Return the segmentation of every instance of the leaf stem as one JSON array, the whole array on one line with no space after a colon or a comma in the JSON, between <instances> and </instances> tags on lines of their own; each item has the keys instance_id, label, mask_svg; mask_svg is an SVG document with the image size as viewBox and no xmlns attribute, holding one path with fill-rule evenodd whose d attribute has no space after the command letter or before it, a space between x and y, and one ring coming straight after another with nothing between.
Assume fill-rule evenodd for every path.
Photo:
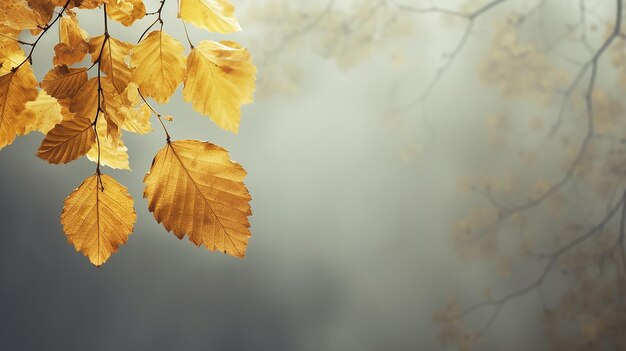
<instances>
[{"instance_id":1,"label":"leaf stem","mask_svg":"<svg viewBox=\"0 0 626 351\"><path fill-rule=\"evenodd\" d=\"M147 100L138 88L138 91L139 95L145 103L155 115L159 121L166 135L166 141L169 145L171 138L165 125L162 120L162 115L155 110Z\"/></svg>"},{"instance_id":2,"label":"leaf stem","mask_svg":"<svg viewBox=\"0 0 626 351\"><path fill-rule=\"evenodd\" d=\"M103 6L104 28L104 39L97 59L92 66L92 67L97 63L98 68L97 73L98 87L97 92L97 96L98 102L97 104L96 115L92 124L97 144L97 156L96 173L100 176L101 156L101 144L99 134L97 129L97 125L99 118L101 112L106 113L102 107L103 91L101 81L101 59L103 54L104 48L106 44L109 39L108 27L107 10L107 6L105 3ZM101 184L102 191L104 191L103 185Z\"/></svg>"},{"instance_id":3,"label":"leaf stem","mask_svg":"<svg viewBox=\"0 0 626 351\"><path fill-rule=\"evenodd\" d=\"M137 43L139 43L152 27L158 23L160 23L162 29L163 26L162 13L166 0L160 0L160 6L157 11L148 13L145 14L148 15L153 15L157 14L158 15L157 19L155 19L141 35L138 40Z\"/></svg>"},{"instance_id":4,"label":"leaf stem","mask_svg":"<svg viewBox=\"0 0 626 351\"><path fill-rule=\"evenodd\" d=\"M181 18L180 20L183 26L186 38L192 50L194 49L194 45L193 45L189 35L187 27L185 21ZM180 9L180 0L177 0L177 4Z\"/></svg>"}]
</instances>

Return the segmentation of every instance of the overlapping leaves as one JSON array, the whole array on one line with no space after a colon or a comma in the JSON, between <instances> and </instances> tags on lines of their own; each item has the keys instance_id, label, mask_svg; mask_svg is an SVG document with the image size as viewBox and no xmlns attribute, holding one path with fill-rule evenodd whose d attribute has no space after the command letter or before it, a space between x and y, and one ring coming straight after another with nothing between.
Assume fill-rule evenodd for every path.
<instances>
[{"instance_id":1,"label":"overlapping leaves","mask_svg":"<svg viewBox=\"0 0 626 351\"><path fill-rule=\"evenodd\" d=\"M166 103L181 84L184 99L197 111L227 131L238 132L242 105L252 102L256 70L247 49L232 41L203 41L187 50L181 42L160 29L147 30L136 45L115 37L104 23L104 34L92 36L81 27L76 9L105 11L105 17L128 27L147 15L159 16L152 25L160 22L165 2L161 1L159 11L148 13L142 0L17 0L0 2L0 149L12 143L16 137L38 130L45 135L37 153L38 157L53 164L64 164L85 156L96 164L96 172L66 199L61 221L69 241L96 265L101 265L125 242L132 231L135 218L132 199L125 188L109 176L101 173L101 165L119 169L130 169L128 150L122 139L124 132L143 134L151 132L150 115L156 112L145 98L150 98L159 103ZM246 173L240 165L231 161L226 150L211 143L189 140L171 141L167 134L167 144L156 156L152 167L145 179L146 189L144 194L157 221L180 238L187 235L193 243L239 257L244 257L249 236L250 195L243 182ZM241 30L231 0L180 0L178 11L179 18L199 28L218 33L230 33ZM58 26L60 40L54 47L53 66L38 83L31 67L33 50L52 25ZM21 40L21 31L27 31L37 39L29 44ZM92 67L79 66L88 54Z\"/></svg>"}]
</instances>

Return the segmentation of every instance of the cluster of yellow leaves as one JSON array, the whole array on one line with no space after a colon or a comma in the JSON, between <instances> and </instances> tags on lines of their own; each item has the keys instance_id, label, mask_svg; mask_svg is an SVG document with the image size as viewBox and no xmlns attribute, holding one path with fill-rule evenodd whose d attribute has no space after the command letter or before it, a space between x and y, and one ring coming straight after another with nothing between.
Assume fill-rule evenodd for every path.
<instances>
[{"instance_id":1,"label":"cluster of yellow leaves","mask_svg":"<svg viewBox=\"0 0 626 351\"><path fill-rule=\"evenodd\" d=\"M329 14L320 24L320 29L324 34L320 39L320 49L325 56L332 57L343 70L353 66L365 58L389 45L388 38L400 38L407 37L411 34L414 23L407 17L401 13L391 4L382 4L378 1L370 0L366 1L358 1L354 3L348 13L339 9Z\"/></svg>"},{"instance_id":2,"label":"cluster of yellow leaves","mask_svg":"<svg viewBox=\"0 0 626 351\"><path fill-rule=\"evenodd\" d=\"M555 306L544 310L541 320L546 332L552 350L603 350L608 340L619 350L626 348L626 335L623 331L626 327L626 307L623 303L623 289L626 282L624 271L625 258L616 244L616 236L612 234L610 230L606 230L595 240L586 243L581 247L566 254L560 262L559 269L566 273L572 287L563 295Z\"/></svg>"},{"instance_id":3,"label":"cluster of yellow leaves","mask_svg":"<svg viewBox=\"0 0 626 351\"><path fill-rule=\"evenodd\" d=\"M478 337L477 333L472 331L467 330L463 316L463 312L455 299L449 299L448 303L445 306L433 313L432 319L437 324L441 326L441 328L438 334L438 339L444 346L452 346L461 351L468 351L473 350Z\"/></svg>"},{"instance_id":4,"label":"cluster of yellow leaves","mask_svg":"<svg viewBox=\"0 0 626 351\"><path fill-rule=\"evenodd\" d=\"M241 106L252 102L255 85L256 68L247 49L232 41L200 41L186 56L184 46L175 38L159 29L144 34L137 45L118 39L111 35L105 22L102 35L92 36L81 28L75 9L103 10L108 18L128 27L146 15L158 15L158 23L166 0L162 1L158 11L148 14L142 0L18 0L0 2L0 149L12 143L16 137L38 130L45 135L37 153L38 157L52 164L65 164L84 156L97 164L96 172L66 199L61 219L68 240L97 266L103 264L132 233L136 216L132 199L125 188L109 176L101 173L100 166L130 170L128 151L122 139L123 132L145 134L152 131L150 117L153 109L144 99L149 97L160 103L167 103L179 85L183 83L183 97L200 113L211 118L219 127L237 134L240 125ZM210 143L190 140L171 141L168 134L167 144L157 155L145 179L146 189L144 194L156 219L181 239L187 234L193 243L239 257L244 257L249 236L250 195L243 182L246 173L240 165L231 161L226 150ZM178 16L184 21L205 30L225 34L241 30L231 0L180 0ZM54 46L53 68L38 82L31 67L32 52L41 38L57 23L60 41ZM25 29L37 38L33 43L26 43L19 38ZM88 56L92 59L91 67L74 67ZM89 76L90 68L96 66L96 72ZM22 46L31 47L28 56Z\"/></svg>"},{"instance_id":5,"label":"cluster of yellow leaves","mask_svg":"<svg viewBox=\"0 0 626 351\"><path fill-rule=\"evenodd\" d=\"M383 2L376 0L351 0L340 3L319 1L302 2L279 0L268 0L261 2L251 2L244 15L249 24L260 23L250 45L254 48L256 61L270 79L259 81L261 93L284 93L291 94L297 91L308 68L305 59L311 56L302 48L311 49L316 54L334 61L342 69L349 69L374 55L382 53L390 59L390 63L398 68L405 64L405 41L412 34L415 23L409 14L398 11L395 2ZM302 60L293 58L302 56ZM276 17L276 13L283 14Z\"/></svg>"},{"instance_id":6,"label":"cluster of yellow leaves","mask_svg":"<svg viewBox=\"0 0 626 351\"><path fill-rule=\"evenodd\" d=\"M520 38L516 24L519 20L515 15L509 21L499 24L487 55L481 65L480 72L480 78L485 84L498 87L506 96L516 96L531 95L541 102L547 103L553 99L555 90L563 87L567 81L567 75L532 43L524 43Z\"/></svg>"}]
</instances>

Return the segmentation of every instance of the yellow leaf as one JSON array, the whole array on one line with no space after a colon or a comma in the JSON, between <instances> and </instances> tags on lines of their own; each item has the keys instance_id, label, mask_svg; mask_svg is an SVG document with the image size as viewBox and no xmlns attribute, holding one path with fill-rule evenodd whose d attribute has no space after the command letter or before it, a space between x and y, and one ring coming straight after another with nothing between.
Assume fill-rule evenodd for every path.
<instances>
[{"instance_id":1,"label":"yellow leaf","mask_svg":"<svg viewBox=\"0 0 626 351\"><path fill-rule=\"evenodd\" d=\"M22 118L28 119L31 123L26 129L26 133L33 131L38 131L45 134L53 128L57 124L64 120L73 119L74 115L66 107L61 105L54 97L52 97L42 90L36 99L26 103Z\"/></svg>"},{"instance_id":2,"label":"yellow leaf","mask_svg":"<svg viewBox=\"0 0 626 351\"><path fill-rule=\"evenodd\" d=\"M111 81L108 77L103 77L99 78L95 77L88 80L70 102L70 110L80 117L87 118L94 120L98 109L98 95L100 95L100 106L104 111L103 116L110 124L110 132L123 124L128 114L128 107L124 105L123 100L119 94ZM100 86L98 83L100 80Z\"/></svg>"},{"instance_id":3,"label":"yellow leaf","mask_svg":"<svg viewBox=\"0 0 626 351\"><path fill-rule=\"evenodd\" d=\"M82 9L93 9L101 6L104 2L104 0L72 0L73 2L78 3L78 7ZM61 0L63 2L67 0Z\"/></svg>"},{"instance_id":4,"label":"yellow leaf","mask_svg":"<svg viewBox=\"0 0 626 351\"><path fill-rule=\"evenodd\" d=\"M119 93L123 93L131 80L132 74L132 68L126 63L134 44L118 40L112 37L108 37L104 43L105 36L101 35L90 40L89 44L91 56L94 63L100 58L100 69L109 77Z\"/></svg>"},{"instance_id":5,"label":"yellow leaf","mask_svg":"<svg viewBox=\"0 0 626 351\"><path fill-rule=\"evenodd\" d=\"M180 42L163 32L158 30L152 32L137 45L133 50L131 56L131 62L136 68L133 75L133 80L138 86L141 92L146 96L150 96L160 103L166 103L177 87L182 82L185 72L185 58L183 55L184 48Z\"/></svg>"},{"instance_id":6,"label":"yellow leaf","mask_svg":"<svg viewBox=\"0 0 626 351\"><path fill-rule=\"evenodd\" d=\"M239 125L241 112L241 105L253 102L253 94L255 87L256 69L252 62L248 51L235 42L225 41L220 42L202 41L192 51L188 58L187 66L188 66L184 84L183 94L185 101L191 101L194 109L199 112L210 117L221 128L237 133Z\"/></svg>"},{"instance_id":7,"label":"yellow leaf","mask_svg":"<svg viewBox=\"0 0 626 351\"><path fill-rule=\"evenodd\" d=\"M146 13L146 9L144 4L142 0L107 0L107 13L109 17L121 23L126 26L131 26L135 21L144 17Z\"/></svg>"},{"instance_id":8,"label":"yellow leaf","mask_svg":"<svg viewBox=\"0 0 626 351\"><path fill-rule=\"evenodd\" d=\"M44 23L51 21L54 11L55 5L48 0L27 0L29 7L40 15Z\"/></svg>"},{"instance_id":9,"label":"yellow leaf","mask_svg":"<svg viewBox=\"0 0 626 351\"><path fill-rule=\"evenodd\" d=\"M244 257L250 234L248 216L252 214L249 202L251 197L243 182L246 172L238 163L231 161L226 150L214 144L192 140L181 140L169 143L155 155L150 171L144 177L145 186L144 197L148 200L149 208L156 220L180 239L187 235L196 246L203 245L212 251L217 250L240 258Z\"/></svg>"},{"instance_id":10,"label":"yellow leaf","mask_svg":"<svg viewBox=\"0 0 626 351\"><path fill-rule=\"evenodd\" d=\"M37 153L38 157L53 164L68 163L86 154L95 142L95 134L92 127L92 123L90 119L77 116L74 119L63 121L48 132L42 142Z\"/></svg>"},{"instance_id":11,"label":"yellow leaf","mask_svg":"<svg viewBox=\"0 0 626 351\"><path fill-rule=\"evenodd\" d=\"M97 126L97 130L100 141L100 161L101 165L108 166L115 169L121 169L130 170L129 163L129 157L127 152L128 150L121 139L121 135L117 135L111 136L107 135L107 122L103 119L98 119ZM98 145L96 142L92 147L87 154L88 159L94 162L98 162Z\"/></svg>"},{"instance_id":12,"label":"yellow leaf","mask_svg":"<svg viewBox=\"0 0 626 351\"><path fill-rule=\"evenodd\" d=\"M60 100L73 98L76 94L87 81L87 73L86 68L69 68L64 65L62 66L58 66L50 70L45 76L40 86L50 95Z\"/></svg>"},{"instance_id":13,"label":"yellow leaf","mask_svg":"<svg viewBox=\"0 0 626 351\"><path fill-rule=\"evenodd\" d=\"M13 28L0 26L0 59L4 60L7 54L7 49L10 48L15 51L21 51L18 42L21 31Z\"/></svg>"},{"instance_id":14,"label":"yellow leaf","mask_svg":"<svg viewBox=\"0 0 626 351\"><path fill-rule=\"evenodd\" d=\"M19 117L24 109L27 102L36 99L38 92L36 87L37 83L29 63L26 63L18 69L0 76L0 149L12 143L17 135L23 135L26 131L26 127L32 122Z\"/></svg>"},{"instance_id":15,"label":"yellow leaf","mask_svg":"<svg viewBox=\"0 0 626 351\"><path fill-rule=\"evenodd\" d=\"M119 246L127 242L128 236L132 233L136 219L136 214L132 197L128 194L128 190L113 178L107 175L101 175L95 174L84 181L65 201L61 219L67 239L74 247L76 251L80 251L87 256L92 264L99 266L106 262L109 257L118 250Z\"/></svg>"},{"instance_id":16,"label":"yellow leaf","mask_svg":"<svg viewBox=\"0 0 626 351\"><path fill-rule=\"evenodd\" d=\"M40 13L31 9L25 0L14 0L8 1L4 0L0 2L0 23L3 27L7 27L20 30L29 29L35 29L41 26L45 26L47 23Z\"/></svg>"},{"instance_id":17,"label":"yellow leaf","mask_svg":"<svg viewBox=\"0 0 626 351\"><path fill-rule=\"evenodd\" d=\"M66 11L67 16L63 16L59 21L60 35L60 42L54 47L55 55L52 62L56 65L70 65L82 61L88 52L89 50L89 45L86 40L89 34L80 27L75 13L70 10Z\"/></svg>"},{"instance_id":18,"label":"yellow leaf","mask_svg":"<svg viewBox=\"0 0 626 351\"><path fill-rule=\"evenodd\" d=\"M235 9L230 0L180 0L179 17L185 21L191 23L199 28L205 29L211 32L215 32L225 34L242 30L235 16Z\"/></svg>"},{"instance_id":19,"label":"yellow leaf","mask_svg":"<svg viewBox=\"0 0 626 351\"><path fill-rule=\"evenodd\" d=\"M98 78L94 77L84 83L72 98L69 104L69 109L79 117L93 120L95 118L98 107L98 97L99 93Z\"/></svg>"},{"instance_id":20,"label":"yellow leaf","mask_svg":"<svg viewBox=\"0 0 626 351\"><path fill-rule=\"evenodd\" d=\"M121 128L127 131L140 134L146 134L152 131L151 122L150 124L151 110L145 103L143 103L139 96L137 87L135 83L130 83L126 90L122 96L125 105L130 107L125 120L121 126Z\"/></svg>"},{"instance_id":21,"label":"yellow leaf","mask_svg":"<svg viewBox=\"0 0 626 351\"><path fill-rule=\"evenodd\" d=\"M0 46L0 75L3 75L9 73L23 61L26 57L23 51L19 46L17 42L9 40L11 41L3 42Z\"/></svg>"},{"instance_id":22,"label":"yellow leaf","mask_svg":"<svg viewBox=\"0 0 626 351\"><path fill-rule=\"evenodd\" d=\"M100 6L104 3L104 0L70 0L68 8L92 9L93 9ZM67 0L48 0L51 2L55 5L58 6L64 6L67 2Z\"/></svg>"},{"instance_id":23,"label":"yellow leaf","mask_svg":"<svg viewBox=\"0 0 626 351\"><path fill-rule=\"evenodd\" d=\"M150 121L150 114L151 112L148 106L142 103L139 107L132 109L124 122L121 126L122 129L133 133L144 134L149 133L153 131Z\"/></svg>"}]
</instances>

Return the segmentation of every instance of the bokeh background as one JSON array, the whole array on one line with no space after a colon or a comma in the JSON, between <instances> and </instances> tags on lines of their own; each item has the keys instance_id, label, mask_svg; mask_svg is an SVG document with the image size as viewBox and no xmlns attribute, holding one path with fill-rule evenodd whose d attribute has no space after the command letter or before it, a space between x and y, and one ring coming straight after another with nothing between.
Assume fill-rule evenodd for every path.
<instances>
[{"instance_id":1,"label":"bokeh background","mask_svg":"<svg viewBox=\"0 0 626 351\"><path fill-rule=\"evenodd\" d=\"M539 42L558 39L562 29L580 21L580 3L592 9L582 27L598 27L589 34L593 49L600 44L616 12L612 1L506 1L477 18L460 49L468 20L453 16L407 11L391 1L235 1L244 32L228 37L248 45L258 65L259 87L254 104L244 107L239 135L225 133L182 101L179 89L169 104L157 108L175 118L168 126L174 138L208 140L225 147L249 172L246 182L253 197L252 234L245 261L195 247L186 239L180 241L155 222L142 196L142 179L157 151L164 145L165 137L154 120L154 132L146 136L126 135L133 172L106 170L130 189L139 218L129 241L103 266L97 269L67 243L58 220L65 197L93 172L93 164L84 158L65 166L51 166L33 156L43 136L33 133L0 151L0 350L447 350L438 339L439 328L432 316L454 297L469 305L483 299L487 287L497 296L528 285L541 271L542 263L529 260L502 274L502 265L464 260L451 233L468 211L485 204L485 198L462 191L458 181L480 175L512 173L552 182L558 180L563 169L551 167L563 159L550 143L537 154L543 159L532 167L518 161L519 150L540 144L540 137L523 131L501 132L489 127L498 115L546 116L549 125L560 105L538 101L526 90L511 98L500 87L515 84L540 67L502 66L498 83L485 84L484 69L494 38L513 14L532 15L538 7L543 25L527 26L521 40L542 50L569 82L592 52L565 41L553 52ZM539 294L531 293L507 303L476 349L485 350L538 350L549 348L548 336L539 320L543 309ZM34 70L40 80L50 67L55 34L53 30L34 55ZM167 1L164 29L184 42L183 27L176 18L175 1ZM145 19L129 29L113 24L111 35L134 43L151 20ZM78 11L82 25L92 36L102 33L100 9L93 14ZM436 1L436 6L470 13L490 1L448 1ZM567 281L556 276L541 294L557 299ZM536 228L552 228L568 218L529 218ZM618 71L606 58L598 81L610 81ZM567 129L578 144L583 120L579 115ZM190 28L192 41L225 38ZM586 199L589 224L594 210L603 207L602 199ZM430 9L434 2L406 1L407 5ZM475 322L479 329L487 315L479 313ZM157 1L146 0L149 12L158 6ZM499 137L510 142L507 147L493 142ZM581 100L572 99L572 107L580 109ZM523 72L506 76L507 70ZM455 47L460 52L450 60Z\"/></svg>"}]
</instances>

